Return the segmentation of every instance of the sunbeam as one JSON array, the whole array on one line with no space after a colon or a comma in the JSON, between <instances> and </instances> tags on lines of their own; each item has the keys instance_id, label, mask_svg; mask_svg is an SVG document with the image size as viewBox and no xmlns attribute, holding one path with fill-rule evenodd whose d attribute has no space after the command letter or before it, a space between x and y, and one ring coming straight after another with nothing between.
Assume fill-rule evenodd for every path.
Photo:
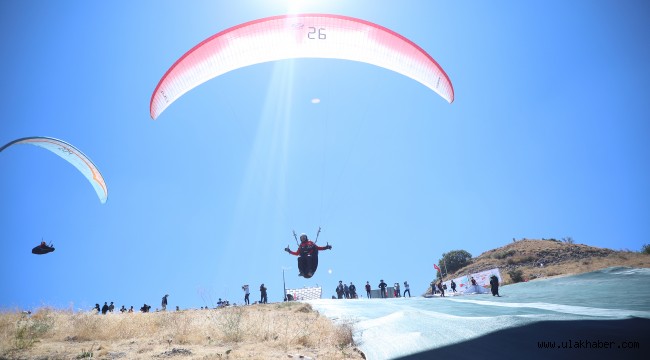
<instances>
[{"instance_id":1,"label":"sunbeam","mask_svg":"<svg viewBox=\"0 0 650 360\"><path fill-rule=\"evenodd\" d=\"M288 148L291 135L291 128L294 82L294 60L277 62L273 64L272 76L267 89L266 98L259 117L255 137L249 157L244 178L240 189L234 225L232 233L236 234L247 228L250 242L264 241L269 234L284 230L281 224L286 221L286 214L282 210L286 208ZM274 216L273 226L279 227L275 229L251 227L258 219L263 219L269 216ZM250 209L257 209L253 214Z\"/></svg>"}]
</instances>

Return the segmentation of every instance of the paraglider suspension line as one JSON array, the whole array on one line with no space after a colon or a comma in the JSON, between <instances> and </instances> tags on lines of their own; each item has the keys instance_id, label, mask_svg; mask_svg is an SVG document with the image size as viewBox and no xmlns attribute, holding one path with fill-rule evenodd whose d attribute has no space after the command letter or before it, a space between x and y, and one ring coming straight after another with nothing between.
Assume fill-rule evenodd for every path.
<instances>
[{"instance_id":1,"label":"paraglider suspension line","mask_svg":"<svg viewBox=\"0 0 650 360\"><path fill-rule=\"evenodd\" d=\"M319 235L321 231L321 227L319 227L317 233L314 243L316 244L318 240Z\"/></svg>"}]
</instances>

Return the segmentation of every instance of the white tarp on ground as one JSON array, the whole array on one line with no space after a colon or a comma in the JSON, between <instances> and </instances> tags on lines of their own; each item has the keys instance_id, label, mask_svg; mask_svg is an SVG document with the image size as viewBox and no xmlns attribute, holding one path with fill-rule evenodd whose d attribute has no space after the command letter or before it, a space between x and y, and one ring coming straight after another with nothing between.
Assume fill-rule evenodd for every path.
<instances>
[{"instance_id":1,"label":"white tarp on ground","mask_svg":"<svg viewBox=\"0 0 650 360\"><path fill-rule=\"evenodd\" d=\"M369 360L391 360L414 354L421 354L417 359L451 358L456 359L475 359L482 356L493 358L511 358L524 357L528 360L545 359L574 359L582 355L592 360L619 358L647 359L647 350L643 344L650 344L647 321L650 317L650 269L611 268L591 273L508 285L500 289L502 297L494 297L489 294L467 296L425 297L339 300L325 299L308 301L318 312L337 322L353 326L354 341ZM569 339L583 341L616 341L617 345L633 342L640 344L638 349L618 348L565 348L539 349L539 341L566 343ZM636 290L624 296L603 296L603 288L611 294L623 293L631 288ZM627 320L622 326L610 320ZM473 274L478 283L483 277Z\"/></svg>"}]
</instances>

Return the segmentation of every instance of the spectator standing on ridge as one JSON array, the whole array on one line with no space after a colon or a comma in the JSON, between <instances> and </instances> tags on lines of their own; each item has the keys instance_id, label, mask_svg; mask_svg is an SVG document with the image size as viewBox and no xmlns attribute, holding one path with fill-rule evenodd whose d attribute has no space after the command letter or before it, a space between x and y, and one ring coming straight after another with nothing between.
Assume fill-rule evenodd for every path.
<instances>
[{"instance_id":1,"label":"spectator standing on ridge","mask_svg":"<svg viewBox=\"0 0 650 360\"><path fill-rule=\"evenodd\" d=\"M407 292L409 293L409 297L411 297L410 288L410 287L407 281L404 281L404 290L403 297L405 297Z\"/></svg>"},{"instance_id":2,"label":"spectator standing on ridge","mask_svg":"<svg viewBox=\"0 0 650 360\"><path fill-rule=\"evenodd\" d=\"M368 280L365 286L365 289L367 293L367 298L371 299L371 284L370 286L369 282Z\"/></svg>"},{"instance_id":3,"label":"spectator standing on ridge","mask_svg":"<svg viewBox=\"0 0 650 360\"><path fill-rule=\"evenodd\" d=\"M166 308L168 303L167 298L170 295L166 294L162 297L161 308L162 306L162 311L166 311Z\"/></svg>"},{"instance_id":4,"label":"spectator standing on ridge","mask_svg":"<svg viewBox=\"0 0 650 360\"><path fill-rule=\"evenodd\" d=\"M491 291L493 296L497 296L500 297L499 292L498 294L499 281L496 275L493 274L490 278Z\"/></svg>"},{"instance_id":5,"label":"spectator standing on ridge","mask_svg":"<svg viewBox=\"0 0 650 360\"><path fill-rule=\"evenodd\" d=\"M97 302L95 306L93 309L97 311L97 313L98 315L101 311L100 305Z\"/></svg>"},{"instance_id":6,"label":"spectator standing on ridge","mask_svg":"<svg viewBox=\"0 0 650 360\"><path fill-rule=\"evenodd\" d=\"M394 296L398 298L399 298L401 293L400 292L400 286L398 282L394 284Z\"/></svg>"},{"instance_id":7,"label":"spectator standing on ridge","mask_svg":"<svg viewBox=\"0 0 650 360\"><path fill-rule=\"evenodd\" d=\"M263 282L260 287L261 297L260 303L265 304L267 304L267 289L264 285Z\"/></svg>"},{"instance_id":8,"label":"spectator standing on ridge","mask_svg":"<svg viewBox=\"0 0 650 360\"><path fill-rule=\"evenodd\" d=\"M115 303L111 302L108 308L108 311L112 313L114 309L114 304Z\"/></svg>"},{"instance_id":9,"label":"spectator standing on ridge","mask_svg":"<svg viewBox=\"0 0 650 360\"><path fill-rule=\"evenodd\" d=\"M380 292L381 298L385 298L387 294L386 293L386 289L387 285L382 278L380 281L380 284L377 286L380 288Z\"/></svg>"},{"instance_id":10,"label":"spectator standing on ridge","mask_svg":"<svg viewBox=\"0 0 650 360\"><path fill-rule=\"evenodd\" d=\"M101 311L104 316L108 311L109 309L107 302L105 302L105 303L102 307Z\"/></svg>"},{"instance_id":11,"label":"spectator standing on ridge","mask_svg":"<svg viewBox=\"0 0 650 360\"><path fill-rule=\"evenodd\" d=\"M337 286L336 291L338 299L342 299L344 294L344 287L342 283L342 280L340 280L338 285Z\"/></svg>"},{"instance_id":12,"label":"spectator standing on ridge","mask_svg":"<svg viewBox=\"0 0 650 360\"><path fill-rule=\"evenodd\" d=\"M250 305L249 296L250 294L249 289L249 285L243 285L242 288L245 294L244 303L248 305Z\"/></svg>"},{"instance_id":13,"label":"spectator standing on ridge","mask_svg":"<svg viewBox=\"0 0 650 360\"><path fill-rule=\"evenodd\" d=\"M351 282L350 281L349 290L350 294L350 298L354 299L357 298L356 290L356 286Z\"/></svg>"},{"instance_id":14,"label":"spectator standing on ridge","mask_svg":"<svg viewBox=\"0 0 650 360\"><path fill-rule=\"evenodd\" d=\"M343 289L344 287L344 294L346 299L349 299L350 297L349 286L348 288L347 284L344 284Z\"/></svg>"}]
</instances>

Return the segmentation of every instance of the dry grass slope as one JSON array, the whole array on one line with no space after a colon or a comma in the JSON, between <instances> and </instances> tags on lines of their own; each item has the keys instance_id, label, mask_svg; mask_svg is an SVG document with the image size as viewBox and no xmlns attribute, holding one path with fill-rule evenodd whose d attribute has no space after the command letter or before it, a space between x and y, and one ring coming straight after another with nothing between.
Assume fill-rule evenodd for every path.
<instances>
[{"instance_id":1,"label":"dry grass slope","mask_svg":"<svg viewBox=\"0 0 650 360\"><path fill-rule=\"evenodd\" d=\"M609 267L620 266L638 268L650 268L650 255L637 252L625 251L619 251L554 240L537 240L523 239L496 249L490 250L473 259L469 265L446 277L452 278L498 267L505 284L513 282L508 273L513 270L521 270L524 279L529 280L539 278L563 275L577 274L594 271Z\"/></svg>"},{"instance_id":2,"label":"dry grass slope","mask_svg":"<svg viewBox=\"0 0 650 360\"><path fill-rule=\"evenodd\" d=\"M173 357L183 359L274 359L296 357L300 355L311 358L336 359L362 359L362 354L354 347L351 324L336 325L312 309L308 304L292 302L241 307L231 307L212 310L189 310L177 312L168 312L97 315L93 313L77 313L48 309L42 309L30 316L15 312L0 313L0 359L155 359Z\"/></svg>"}]
</instances>

